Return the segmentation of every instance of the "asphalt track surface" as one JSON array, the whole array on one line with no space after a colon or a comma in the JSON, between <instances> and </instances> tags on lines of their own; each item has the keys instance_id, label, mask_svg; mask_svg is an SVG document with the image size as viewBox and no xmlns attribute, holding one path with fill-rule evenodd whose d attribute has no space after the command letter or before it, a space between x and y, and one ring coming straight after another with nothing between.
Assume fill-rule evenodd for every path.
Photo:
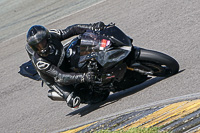
<instances>
[{"instance_id":1,"label":"asphalt track surface","mask_svg":"<svg viewBox=\"0 0 200 133\"><path fill-rule=\"evenodd\" d=\"M1 22L0 27L1 31L0 36L0 87L1 85L0 94L0 132L54 132L89 121L100 118L126 110L158 101L199 92L200 80L199 82L200 72L200 44L200 1L196 0L128 0L124 1L120 0L107 0L91 2L90 0L87 4L80 0L75 3L71 0L67 4L65 0L57 2L52 0L51 2L43 1L28 1L22 0L18 1L4 0L0 0L0 18ZM59 102L51 101L47 96L48 86L41 87L41 83L21 76L18 73L20 65L29 60L24 48L26 43L26 32L31 25L38 24L44 24L48 29L57 28L63 28L76 23L91 23L103 20L106 24L113 22L126 33L134 39L134 44L144 48L156 50L170 55L176 59L180 65L180 73L166 79L160 78L156 78L143 84L115 94L110 95L107 101L92 106L86 105L81 105L80 109L75 111L67 107L65 102Z\"/></svg>"}]
</instances>

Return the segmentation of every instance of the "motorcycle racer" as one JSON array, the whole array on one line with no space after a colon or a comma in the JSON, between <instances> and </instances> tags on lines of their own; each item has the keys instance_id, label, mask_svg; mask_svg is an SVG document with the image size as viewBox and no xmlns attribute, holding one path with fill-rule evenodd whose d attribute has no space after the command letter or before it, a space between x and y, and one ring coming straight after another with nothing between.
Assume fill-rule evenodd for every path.
<instances>
[{"instance_id":1,"label":"motorcycle racer","mask_svg":"<svg viewBox=\"0 0 200 133\"><path fill-rule=\"evenodd\" d=\"M86 82L93 82L94 78L94 74L91 72L83 73L79 73L73 72L70 68L71 66L70 61L67 57L66 53L63 46L61 42L64 40L69 38L75 35L83 34L86 30L103 30L105 26L103 22L96 22L98 23L90 24L77 24L70 26L63 30L57 29L52 30L48 30L43 26L39 25L35 25L30 28L27 33L27 39L26 50L35 68L42 79L50 88L54 90L65 99L66 99L67 105L72 108L78 107L80 105L81 99L78 95L78 94L79 93L74 91L70 84ZM65 89L65 93L63 90L61 89Z\"/></svg>"}]
</instances>

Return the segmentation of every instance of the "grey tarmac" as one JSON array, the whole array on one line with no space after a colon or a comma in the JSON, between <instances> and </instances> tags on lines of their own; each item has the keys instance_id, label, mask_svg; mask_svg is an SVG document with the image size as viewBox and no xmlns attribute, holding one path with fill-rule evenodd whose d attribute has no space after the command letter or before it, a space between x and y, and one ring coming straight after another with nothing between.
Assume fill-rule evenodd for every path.
<instances>
[{"instance_id":1,"label":"grey tarmac","mask_svg":"<svg viewBox=\"0 0 200 133\"><path fill-rule=\"evenodd\" d=\"M0 27L1 31L0 36L0 87L0 106L1 104L0 112L1 116L0 123L0 131L9 133L18 132L52 132L57 131L99 118L125 110L138 107L138 106L147 105L158 101L191 94L199 93L200 79L199 81L200 73L200 44L200 0L146 0L117 0L89 1L85 4L83 0L79 0L75 2L72 0L67 1L62 0L58 2L55 0L32 1L18 0L0 0L0 18L1 22ZM26 33L30 26L36 24L41 24L45 26L49 29L63 29L70 25L78 23L91 23L103 20L106 24L113 22L134 40L134 45L141 47L158 51L168 54L175 58L179 62L181 72L171 77L165 79L161 78L155 78L143 84L115 94L111 94L107 101L97 104L93 106L89 105L81 105L80 109L75 111L67 107L65 102L55 102L50 100L47 96L48 86L41 87L41 83L21 76L18 73L20 65L29 60L26 52L24 48L26 43Z\"/></svg>"}]
</instances>

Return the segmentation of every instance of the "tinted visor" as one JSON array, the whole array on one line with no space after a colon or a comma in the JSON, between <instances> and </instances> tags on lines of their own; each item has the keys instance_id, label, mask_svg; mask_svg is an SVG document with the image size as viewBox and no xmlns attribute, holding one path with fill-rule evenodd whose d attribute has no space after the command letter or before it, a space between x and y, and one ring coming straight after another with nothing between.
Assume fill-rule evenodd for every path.
<instances>
[{"instance_id":1,"label":"tinted visor","mask_svg":"<svg viewBox=\"0 0 200 133\"><path fill-rule=\"evenodd\" d=\"M39 52L43 51L43 50L47 49L48 45L47 41L48 40L44 39L42 41L34 46L37 50Z\"/></svg>"},{"instance_id":2,"label":"tinted visor","mask_svg":"<svg viewBox=\"0 0 200 133\"><path fill-rule=\"evenodd\" d=\"M33 46L31 46L35 52L36 51L40 56L46 57L44 56L48 56L50 49L49 48L48 41L45 39L44 39L39 43L38 43Z\"/></svg>"}]
</instances>

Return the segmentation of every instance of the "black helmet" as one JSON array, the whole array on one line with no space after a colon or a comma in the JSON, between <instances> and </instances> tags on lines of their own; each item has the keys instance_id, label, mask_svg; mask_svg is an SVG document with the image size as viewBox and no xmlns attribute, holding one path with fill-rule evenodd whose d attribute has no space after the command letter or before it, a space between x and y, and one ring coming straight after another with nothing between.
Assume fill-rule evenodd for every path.
<instances>
[{"instance_id":1,"label":"black helmet","mask_svg":"<svg viewBox=\"0 0 200 133\"><path fill-rule=\"evenodd\" d=\"M48 55L50 50L49 47L48 40L50 37L49 31L44 27L40 25L35 25L31 27L27 33L27 41L29 46L36 52L40 55L42 56L46 56Z\"/></svg>"}]
</instances>

